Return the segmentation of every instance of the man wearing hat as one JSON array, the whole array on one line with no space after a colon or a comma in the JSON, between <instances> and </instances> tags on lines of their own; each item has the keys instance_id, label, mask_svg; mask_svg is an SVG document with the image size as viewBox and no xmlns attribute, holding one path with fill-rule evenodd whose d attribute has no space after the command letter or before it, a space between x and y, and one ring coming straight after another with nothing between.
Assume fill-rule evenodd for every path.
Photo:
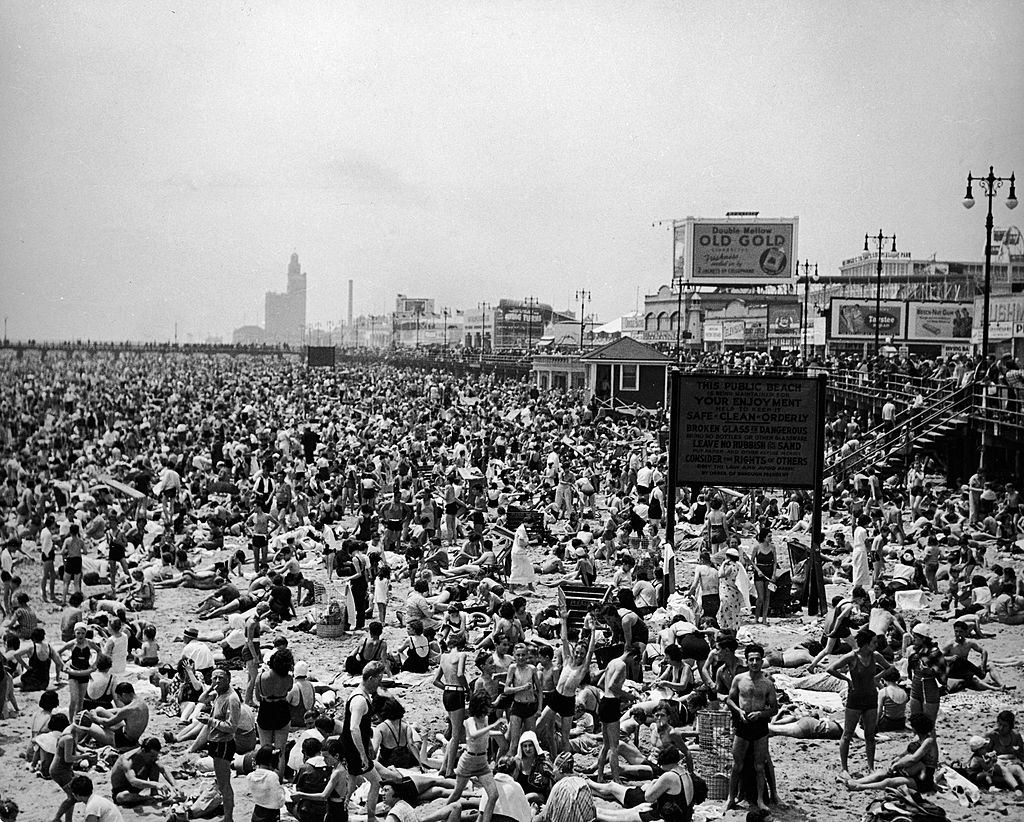
<instances>
[{"instance_id":1,"label":"man wearing hat","mask_svg":"<svg viewBox=\"0 0 1024 822\"><path fill-rule=\"evenodd\" d=\"M214 654L207 644L200 640L197 628L190 626L185 629L184 636L187 644L182 652L181 659L190 661L193 665L196 672L206 684L210 684L215 664Z\"/></svg>"}]
</instances>

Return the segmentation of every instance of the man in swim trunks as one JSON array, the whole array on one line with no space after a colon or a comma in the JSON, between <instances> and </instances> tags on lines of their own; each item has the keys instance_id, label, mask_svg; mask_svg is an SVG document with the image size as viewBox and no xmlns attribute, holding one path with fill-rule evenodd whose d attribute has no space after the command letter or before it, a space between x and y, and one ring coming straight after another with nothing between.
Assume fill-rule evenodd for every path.
<instances>
[{"instance_id":1,"label":"man in swim trunks","mask_svg":"<svg viewBox=\"0 0 1024 822\"><path fill-rule=\"evenodd\" d=\"M555 755L561 750L569 750L570 733L575 712L575 695L589 669L597 634L591 630L587 647L580 643L573 648L570 644L568 636L568 612L564 602L560 600L559 613L561 627L562 663L555 689L545 695L545 706L537 723L537 728L541 731L557 718L556 731L552 736L553 745L552 750Z\"/></svg>"},{"instance_id":2,"label":"man in swim trunks","mask_svg":"<svg viewBox=\"0 0 1024 822\"><path fill-rule=\"evenodd\" d=\"M459 746L464 740L464 726L466 702L468 687L465 671L467 655L465 651L466 637L461 631L450 634L448 641L449 650L440 655L438 671L433 684L443 689L442 703L450 718L452 730L451 738L447 746L444 763L440 769L440 775L447 777L453 774L457 763Z\"/></svg>"},{"instance_id":3,"label":"man in swim trunks","mask_svg":"<svg viewBox=\"0 0 1024 822\"><path fill-rule=\"evenodd\" d=\"M603 689L598 708L598 717L602 724L603 744L597 760L597 781L603 780L603 768L606 761L609 763L612 781L620 782L619 755L620 722L623 709L623 700L629 697L623 689L628 665L636 663L642 655L644 646L638 643L627 644L623 655L610 661L603 675Z\"/></svg>"},{"instance_id":4,"label":"man in swim trunks","mask_svg":"<svg viewBox=\"0 0 1024 822\"><path fill-rule=\"evenodd\" d=\"M744 761L749 747L753 750L758 808L768 811L764 796L766 768L769 755L768 742L770 720L778 711L778 699L774 685L763 673L764 650L760 645L753 644L746 646L745 655L748 671L739 674L733 679L727 703L733 714L734 723L733 766L725 809L729 810L736 806Z\"/></svg>"},{"instance_id":5,"label":"man in swim trunks","mask_svg":"<svg viewBox=\"0 0 1024 822\"><path fill-rule=\"evenodd\" d=\"M121 682L114 688L114 700L115 708L111 710L100 708L86 712L85 716L90 724L83 726L83 732L104 745L109 745L120 751L124 751L137 747L148 726L149 720L149 709L146 703L136 697L135 690L131 683Z\"/></svg>"},{"instance_id":6,"label":"man in swim trunks","mask_svg":"<svg viewBox=\"0 0 1024 822\"><path fill-rule=\"evenodd\" d=\"M208 741L208 751L213 760L215 779L223 800L224 822L233 822L234 795L231 783L231 768L236 749L235 742L235 735L238 729L241 715L241 702L237 694L231 686L230 674L226 669L218 668L214 673L212 679L212 687L215 694L211 715L201 717L200 721L209 726Z\"/></svg>"}]
</instances>

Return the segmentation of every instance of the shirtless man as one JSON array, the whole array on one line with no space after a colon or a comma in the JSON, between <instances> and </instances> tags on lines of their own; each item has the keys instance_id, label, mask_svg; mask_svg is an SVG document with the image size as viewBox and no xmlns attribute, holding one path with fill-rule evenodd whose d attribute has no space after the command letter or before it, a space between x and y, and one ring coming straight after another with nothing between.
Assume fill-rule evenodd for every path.
<instances>
[{"instance_id":1,"label":"shirtless man","mask_svg":"<svg viewBox=\"0 0 1024 822\"><path fill-rule=\"evenodd\" d=\"M448 638L449 650L440 656L438 670L433 685L443 689L442 703L450 718L452 733L446 751L444 762L439 772L442 777L453 777L459 754L459 746L464 742L464 729L465 713L468 685L465 672L467 655L465 650L466 636L460 632L454 632Z\"/></svg>"},{"instance_id":2,"label":"shirtless man","mask_svg":"<svg viewBox=\"0 0 1024 822\"><path fill-rule=\"evenodd\" d=\"M555 688L546 695L544 709L537 723L538 728L543 729L557 717L558 721L557 727L559 732L553 734L552 755L569 748L570 735L575 709L575 695L584 677L588 673L596 639L596 633L591 629L589 642L586 648L580 642L572 649L568 636L568 613L566 607L560 596L559 614L561 623L561 637L562 663Z\"/></svg>"},{"instance_id":3,"label":"shirtless man","mask_svg":"<svg viewBox=\"0 0 1024 822\"><path fill-rule=\"evenodd\" d=\"M954 682L948 682L948 688L950 692L968 687L980 690L1002 691L1002 686L989 666L988 654L981 644L968 636L970 628L966 623L958 621L953 624L954 640L943 647L942 651L947 663L948 680L959 681L959 686ZM980 668L969 660L972 650L980 655ZM994 684L984 681L989 678Z\"/></svg>"},{"instance_id":4,"label":"shirtless man","mask_svg":"<svg viewBox=\"0 0 1024 822\"><path fill-rule=\"evenodd\" d=\"M598 717L602 724L602 734L603 742L596 765L598 782L603 780L603 770L605 762L609 763L612 781L620 782L619 755L620 721L623 709L623 702L628 696L622 687L626 678L627 665L637 663L645 647L637 642L627 645L622 656L612 660L603 673L603 689L598 708Z\"/></svg>"},{"instance_id":5,"label":"shirtless man","mask_svg":"<svg viewBox=\"0 0 1024 822\"><path fill-rule=\"evenodd\" d=\"M111 710L100 708L86 712L85 716L92 724L87 725L83 723L83 732L103 745L109 745L120 751L126 750L139 746L141 738L147 729L149 721L149 709L146 703L138 699L131 683L121 682L114 688L114 697L115 709Z\"/></svg>"},{"instance_id":6,"label":"shirtless man","mask_svg":"<svg viewBox=\"0 0 1024 822\"><path fill-rule=\"evenodd\" d=\"M746 646L745 655L748 671L739 674L733 679L727 703L733 714L735 725L733 751L734 763L730 778L729 794L724 809L729 810L736 806L742 769L748 748L752 748L757 789L757 807L765 811L769 810L764 798L766 767L769 755L768 741L770 720L778 711L778 700L774 685L762 672L764 650L760 645L753 644Z\"/></svg>"},{"instance_id":7,"label":"shirtless man","mask_svg":"<svg viewBox=\"0 0 1024 822\"><path fill-rule=\"evenodd\" d=\"M533 731L535 727L535 720L538 710L542 708L541 682L536 667L529 662L529 651L525 643L518 643L514 649L514 661L508 670L504 695L513 699L510 708L509 750L518 750L519 737L524 730Z\"/></svg>"}]
</instances>

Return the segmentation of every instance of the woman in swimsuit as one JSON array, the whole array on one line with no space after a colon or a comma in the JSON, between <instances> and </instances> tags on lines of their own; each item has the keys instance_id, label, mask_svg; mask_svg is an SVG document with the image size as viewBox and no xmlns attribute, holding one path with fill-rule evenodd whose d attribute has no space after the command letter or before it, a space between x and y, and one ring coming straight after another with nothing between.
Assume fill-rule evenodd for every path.
<instances>
[{"instance_id":1,"label":"woman in swimsuit","mask_svg":"<svg viewBox=\"0 0 1024 822\"><path fill-rule=\"evenodd\" d=\"M377 760L382 766L398 768L418 768L422 771L423 767L413 740L411 726L403 722L405 709L398 700L388 697L379 712L383 720L374 730L373 744L377 751Z\"/></svg>"},{"instance_id":2,"label":"woman in swimsuit","mask_svg":"<svg viewBox=\"0 0 1024 822\"><path fill-rule=\"evenodd\" d=\"M87 625L83 622L78 622L74 628L74 639L66 643L61 649L61 654L70 650L70 663L68 667L69 693L69 716L73 717L82 709L90 676L95 669L94 654L98 657L100 650L97 644L87 638Z\"/></svg>"},{"instance_id":3,"label":"woman in swimsuit","mask_svg":"<svg viewBox=\"0 0 1024 822\"><path fill-rule=\"evenodd\" d=\"M111 671L112 665L111 658L101 653L95 659L95 669L92 673L86 687L86 692L83 704L84 710L92 710L98 708L104 708L110 710L114 708L113 698L116 679Z\"/></svg>"},{"instance_id":4,"label":"woman in swimsuit","mask_svg":"<svg viewBox=\"0 0 1024 822\"><path fill-rule=\"evenodd\" d=\"M254 693L259 705L257 716L257 728L261 746L271 745L280 751L279 775L283 775L286 762L286 749L291 719L291 715L287 699L294 683L292 672L294 668L294 659L290 650L285 648L275 651L268 661L268 670L264 670L257 678Z\"/></svg>"},{"instance_id":5,"label":"woman in swimsuit","mask_svg":"<svg viewBox=\"0 0 1024 822\"><path fill-rule=\"evenodd\" d=\"M308 681L308 663L300 662L295 665L293 686L287 698L291 719L291 730L296 731L306 730L306 716L309 711L314 711L316 707L316 694L312 684Z\"/></svg>"},{"instance_id":6,"label":"woman in swimsuit","mask_svg":"<svg viewBox=\"0 0 1024 822\"><path fill-rule=\"evenodd\" d=\"M426 672L429 667L429 642L423 634L423 623L419 620L413 619L407 625L407 631L408 635L406 640L397 652L400 658L403 651L408 652L401 664L401 670L409 672L420 673Z\"/></svg>"},{"instance_id":7,"label":"woman in swimsuit","mask_svg":"<svg viewBox=\"0 0 1024 822\"><path fill-rule=\"evenodd\" d=\"M658 754L658 765L663 771L656 779L641 786L628 787L617 783L599 783L588 780L592 792L600 798L613 800L632 813L628 814L614 813L608 814L598 811L598 819L610 822L653 822L667 818L666 807L670 802L683 810L683 815L677 819L689 820L692 816L692 811L695 795L694 777L682 766L682 754L676 746L667 746Z\"/></svg>"},{"instance_id":8,"label":"woman in swimsuit","mask_svg":"<svg viewBox=\"0 0 1024 822\"><path fill-rule=\"evenodd\" d=\"M908 786L922 793L935 792L934 774L938 766L939 756L937 740L934 734L934 721L924 713L911 716L909 724L919 738L909 744L904 755L895 759L888 770L876 772L860 779L846 779L846 787L852 791L893 788Z\"/></svg>"},{"instance_id":9,"label":"woman in swimsuit","mask_svg":"<svg viewBox=\"0 0 1024 822\"><path fill-rule=\"evenodd\" d=\"M261 625L260 618L269 612L269 603L262 602L257 607L256 613L245 623L245 643L242 650L241 659L245 665L247 676L247 682L244 701L249 707L255 707L254 696L256 681L260 672L259 668L262 658L259 642L261 634Z\"/></svg>"},{"instance_id":10,"label":"woman in swimsuit","mask_svg":"<svg viewBox=\"0 0 1024 822\"><path fill-rule=\"evenodd\" d=\"M891 665L875 648L875 633L865 626L856 633L857 650L845 655L827 668L827 673L848 683L849 687L846 700L844 731L840 744L841 769L844 775L849 773L848 764L849 747L858 723L864 731L865 749L869 772L874 770L875 737L877 721L878 691L878 678L892 669Z\"/></svg>"},{"instance_id":11,"label":"woman in swimsuit","mask_svg":"<svg viewBox=\"0 0 1024 822\"><path fill-rule=\"evenodd\" d=\"M50 729L62 733L57 741L56 748L49 770L49 777L64 790L67 796L53 818L58 819L63 815L66 822L71 822L75 801L69 790L70 783L76 776L74 768L79 762L87 761L87 768L95 764L94 753L79 754L78 743L84 737L78 725L69 723L67 717L59 714L51 718Z\"/></svg>"},{"instance_id":12,"label":"woman in swimsuit","mask_svg":"<svg viewBox=\"0 0 1024 822\"><path fill-rule=\"evenodd\" d=\"M507 724L502 718L492 723L487 723L487 716L492 707L490 697L484 692L476 692L469 698L468 717L465 721L466 741L466 749L460 758L456 770L456 784L449 798L449 804L457 802L471 778L484 790L487 798L480 817L480 822L491 822L498 794L492 771L488 763L487 754L492 733L503 734L507 731Z\"/></svg>"},{"instance_id":13,"label":"woman in swimsuit","mask_svg":"<svg viewBox=\"0 0 1024 822\"><path fill-rule=\"evenodd\" d=\"M45 641L45 629L37 628L32 631L30 647L21 650L15 655L15 659L23 659L26 669L21 676L21 690L26 691L46 691L50 685L50 668L52 664L56 672L55 685L59 685L63 663L59 655L50 644Z\"/></svg>"}]
</instances>

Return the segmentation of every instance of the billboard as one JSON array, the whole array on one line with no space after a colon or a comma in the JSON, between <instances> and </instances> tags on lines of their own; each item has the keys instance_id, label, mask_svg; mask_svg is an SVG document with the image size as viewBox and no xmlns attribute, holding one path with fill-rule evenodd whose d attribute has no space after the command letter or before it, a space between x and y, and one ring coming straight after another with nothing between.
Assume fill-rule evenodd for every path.
<instances>
[{"instance_id":1,"label":"billboard","mask_svg":"<svg viewBox=\"0 0 1024 822\"><path fill-rule=\"evenodd\" d=\"M742 320L722 320L723 334L723 339L727 342L742 342L745 338L745 322Z\"/></svg>"},{"instance_id":2,"label":"billboard","mask_svg":"<svg viewBox=\"0 0 1024 822\"><path fill-rule=\"evenodd\" d=\"M876 320L875 313L875 302L871 300L845 299L832 299L831 304L831 330L830 337L834 339L873 339L875 335ZM903 339L905 330L905 303L897 301L881 301L878 322L881 337L888 338Z\"/></svg>"},{"instance_id":3,"label":"billboard","mask_svg":"<svg viewBox=\"0 0 1024 822\"><path fill-rule=\"evenodd\" d=\"M907 339L911 341L948 340L970 340L973 321L972 315L973 306L968 303L936 302L909 302L908 306Z\"/></svg>"},{"instance_id":4,"label":"billboard","mask_svg":"<svg viewBox=\"0 0 1024 822\"><path fill-rule=\"evenodd\" d=\"M776 218L707 219L690 217L674 226L674 277L695 284L726 285L756 285L785 284L795 282L798 218Z\"/></svg>"},{"instance_id":5,"label":"billboard","mask_svg":"<svg viewBox=\"0 0 1024 822\"><path fill-rule=\"evenodd\" d=\"M801 327L801 305L797 303L769 303L767 307L767 316L768 336L782 336L787 337L799 335Z\"/></svg>"},{"instance_id":6,"label":"billboard","mask_svg":"<svg viewBox=\"0 0 1024 822\"><path fill-rule=\"evenodd\" d=\"M797 377L757 377L683 374L677 377L677 390L672 399L672 414L679 419L674 463L677 483L686 484L719 485L742 487L812 488L819 484L823 464L824 382L815 378Z\"/></svg>"}]
</instances>

